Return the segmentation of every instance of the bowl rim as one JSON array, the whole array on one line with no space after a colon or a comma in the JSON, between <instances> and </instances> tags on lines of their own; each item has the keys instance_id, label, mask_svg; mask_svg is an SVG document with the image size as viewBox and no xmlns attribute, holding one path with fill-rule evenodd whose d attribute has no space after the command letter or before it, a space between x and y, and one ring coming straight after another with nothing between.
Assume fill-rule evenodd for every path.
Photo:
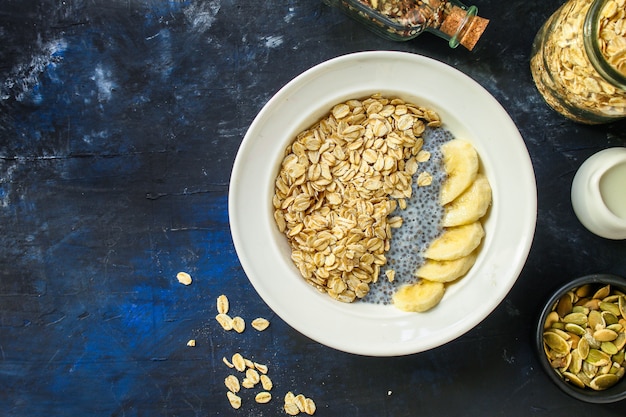
<instances>
[{"instance_id":1,"label":"bowl rim","mask_svg":"<svg viewBox=\"0 0 626 417\"><path fill-rule=\"evenodd\" d=\"M602 391L596 391L588 389L581 389L570 384L563 380L551 366L544 352L543 343L543 324L547 316L552 310L554 306L563 294L572 289L585 284L608 284L618 287L621 291L626 291L626 278L616 275L608 273L595 273L576 278L561 285L554 291L542 308L538 318L535 333L535 349L540 363L543 369L551 381L567 394L581 401L600 404L617 402L626 399L626 376L614 386Z\"/></svg>"}]
</instances>

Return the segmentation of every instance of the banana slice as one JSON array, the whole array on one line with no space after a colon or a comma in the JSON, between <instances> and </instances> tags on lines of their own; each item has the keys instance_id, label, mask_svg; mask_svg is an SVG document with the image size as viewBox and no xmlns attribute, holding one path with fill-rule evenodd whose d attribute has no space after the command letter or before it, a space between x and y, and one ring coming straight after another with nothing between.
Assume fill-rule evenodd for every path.
<instances>
[{"instance_id":1,"label":"banana slice","mask_svg":"<svg viewBox=\"0 0 626 417\"><path fill-rule=\"evenodd\" d=\"M478 247L485 233L480 220L469 224L445 229L439 238L434 240L424 253L424 257L430 259L444 261L452 260L464 257L468 255Z\"/></svg>"},{"instance_id":2,"label":"banana slice","mask_svg":"<svg viewBox=\"0 0 626 417\"><path fill-rule=\"evenodd\" d=\"M442 145L441 149L444 167L447 177L442 186L440 197L440 204L443 205L447 204L455 199L473 183L477 175L479 167L479 158L477 153L472 144L464 140L458 139L454 139Z\"/></svg>"},{"instance_id":3,"label":"banana slice","mask_svg":"<svg viewBox=\"0 0 626 417\"><path fill-rule=\"evenodd\" d=\"M484 216L491 203L492 196L491 189L489 182L484 174L478 174L475 180L467 190L466 190L452 202L445 206L442 221L442 227L448 227L458 226L475 222Z\"/></svg>"},{"instance_id":4,"label":"banana slice","mask_svg":"<svg viewBox=\"0 0 626 417\"><path fill-rule=\"evenodd\" d=\"M441 300L445 291L445 285L439 282L434 282L422 279L418 283L404 286L398 289L393 296L393 304L399 309L410 312L424 312L436 306Z\"/></svg>"},{"instance_id":5,"label":"banana slice","mask_svg":"<svg viewBox=\"0 0 626 417\"><path fill-rule=\"evenodd\" d=\"M427 259L424 263L415 273L416 276L431 281L443 283L453 281L465 275L474 264L477 258L477 250L468 255L458 259L446 261L440 261L429 259Z\"/></svg>"}]
</instances>

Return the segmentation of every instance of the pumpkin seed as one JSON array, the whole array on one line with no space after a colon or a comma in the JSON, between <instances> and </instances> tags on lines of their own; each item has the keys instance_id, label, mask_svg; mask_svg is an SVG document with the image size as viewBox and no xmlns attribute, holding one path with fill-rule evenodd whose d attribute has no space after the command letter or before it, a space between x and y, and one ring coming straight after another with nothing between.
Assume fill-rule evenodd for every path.
<instances>
[{"instance_id":1,"label":"pumpkin seed","mask_svg":"<svg viewBox=\"0 0 626 417\"><path fill-rule=\"evenodd\" d=\"M563 317L563 321L567 324L567 323L571 323L576 324L582 326L587 326L588 320L586 315L582 313L570 313Z\"/></svg>"},{"instance_id":2,"label":"pumpkin seed","mask_svg":"<svg viewBox=\"0 0 626 417\"><path fill-rule=\"evenodd\" d=\"M568 333L568 334L570 337L568 344L569 343L572 350L576 350L579 343L581 339L581 336L578 335L573 333Z\"/></svg>"},{"instance_id":3,"label":"pumpkin seed","mask_svg":"<svg viewBox=\"0 0 626 417\"><path fill-rule=\"evenodd\" d=\"M596 376L598 368L598 367L586 361L583 361L582 368L582 374L586 375L589 379L591 379Z\"/></svg>"},{"instance_id":4,"label":"pumpkin seed","mask_svg":"<svg viewBox=\"0 0 626 417\"><path fill-rule=\"evenodd\" d=\"M589 353L590 348L589 343L587 338L582 338L579 343L577 349L579 355L583 360L586 359Z\"/></svg>"},{"instance_id":5,"label":"pumpkin seed","mask_svg":"<svg viewBox=\"0 0 626 417\"><path fill-rule=\"evenodd\" d=\"M592 298L597 299L603 299L607 297L610 293L611 289L610 285L607 285L601 288L596 291Z\"/></svg>"},{"instance_id":6,"label":"pumpkin seed","mask_svg":"<svg viewBox=\"0 0 626 417\"><path fill-rule=\"evenodd\" d=\"M617 316L621 315L620 311L619 306L613 303L600 302L599 308L603 311L608 311Z\"/></svg>"},{"instance_id":7,"label":"pumpkin seed","mask_svg":"<svg viewBox=\"0 0 626 417\"><path fill-rule=\"evenodd\" d=\"M608 329L602 329L594 332L593 335L594 339L595 339L600 342L612 341L616 339L618 335L615 331Z\"/></svg>"},{"instance_id":8,"label":"pumpkin seed","mask_svg":"<svg viewBox=\"0 0 626 417\"><path fill-rule=\"evenodd\" d=\"M603 317L601 312L597 310L591 310L588 316L588 325L591 329L595 330L597 329L604 328L606 324Z\"/></svg>"},{"instance_id":9,"label":"pumpkin seed","mask_svg":"<svg viewBox=\"0 0 626 417\"><path fill-rule=\"evenodd\" d=\"M563 372L562 376L563 376L565 380L582 389L586 387L583 381L575 374L571 372Z\"/></svg>"},{"instance_id":10,"label":"pumpkin seed","mask_svg":"<svg viewBox=\"0 0 626 417\"><path fill-rule=\"evenodd\" d=\"M568 369L570 365L572 360L572 356L570 352L568 354L562 357L558 357L552 360L551 363L552 368L557 369L564 371Z\"/></svg>"},{"instance_id":11,"label":"pumpkin seed","mask_svg":"<svg viewBox=\"0 0 626 417\"><path fill-rule=\"evenodd\" d=\"M557 334L556 333L547 331L543 335L543 340L557 355L562 356L566 355L570 351L570 347L565 339Z\"/></svg>"},{"instance_id":12,"label":"pumpkin seed","mask_svg":"<svg viewBox=\"0 0 626 417\"><path fill-rule=\"evenodd\" d=\"M564 317L568 314L572 312L572 306L573 308L572 299L570 293L565 293L559 300L556 307L556 311L559 317Z\"/></svg>"},{"instance_id":13,"label":"pumpkin seed","mask_svg":"<svg viewBox=\"0 0 626 417\"><path fill-rule=\"evenodd\" d=\"M587 357L584 361L596 367L604 366L611 363L611 358L608 354L597 349L590 349Z\"/></svg>"},{"instance_id":14,"label":"pumpkin seed","mask_svg":"<svg viewBox=\"0 0 626 417\"><path fill-rule=\"evenodd\" d=\"M585 315L587 315L590 313L590 309L588 308L589 307L577 305L579 306L574 306L571 311L571 312L576 313L581 313Z\"/></svg>"},{"instance_id":15,"label":"pumpkin seed","mask_svg":"<svg viewBox=\"0 0 626 417\"><path fill-rule=\"evenodd\" d=\"M621 368L622 370L621 366L615 363L613 363L609 372L609 373L613 374L617 374L617 373Z\"/></svg>"},{"instance_id":16,"label":"pumpkin seed","mask_svg":"<svg viewBox=\"0 0 626 417\"><path fill-rule=\"evenodd\" d=\"M547 316L545 321L544 324L544 329L548 329L552 327L554 323L558 323L560 319L559 314L555 311L551 311Z\"/></svg>"},{"instance_id":17,"label":"pumpkin seed","mask_svg":"<svg viewBox=\"0 0 626 417\"><path fill-rule=\"evenodd\" d=\"M608 329L612 330L618 333L618 334L622 332L623 328L623 325L620 323L616 323L614 324L608 325L607 328Z\"/></svg>"},{"instance_id":18,"label":"pumpkin seed","mask_svg":"<svg viewBox=\"0 0 626 417\"><path fill-rule=\"evenodd\" d=\"M597 375L601 375L608 374L610 371L613 365L614 364L610 363L608 364L603 366L598 369Z\"/></svg>"},{"instance_id":19,"label":"pumpkin seed","mask_svg":"<svg viewBox=\"0 0 626 417\"><path fill-rule=\"evenodd\" d=\"M583 386L589 387L590 381L591 383L591 378L587 376L584 372L583 373L582 371L575 375L579 378L579 380L585 385Z\"/></svg>"},{"instance_id":20,"label":"pumpkin seed","mask_svg":"<svg viewBox=\"0 0 626 417\"><path fill-rule=\"evenodd\" d=\"M552 332L556 334L565 340L568 340L572 337L565 331L564 330L566 329L566 325L563 330L556 328L546 330L546 332Z\"/></svg>"},{"instance_id":21,"label":"pumpkin seed","mask_svg":"<svg viewBox=\"0 0 626 417\"><path fill-rule=\"evenodd\" d=\"M585 328L579 325L572 323L566 323L565 326L565 330L574 334L574 335L583 336L586 332Z\"/></svg>"},{"instance_id":22,"label":"pumpkin seed","mask_svg":"<svg viewBox=\"0 0 626 417\"><path fill-rule=\"evenodd\" d=\"M613 343L609 341L605 341L607 342L602 342L601 347L601 351L602 351L610 355L615 355L618 351L618 350L614 343Z\"/></svg>"},{"instance_id":23,"label":"pumpkin seed","mask_svg":"<svg viewBox=\"0 0 626 417\"><path fill-rule=\"evenodd\" d=\"M598 310L599 308L599 303L602 301L598 299L586 299L583 305L591 310Z\"/></svg>"},{"instance_id":24,"label":"pumpkin seed","mask_svg":"<svg viewBox=\"0 0 626 417\"><path fill-rule=\"evenodd\" d=\"M623 349L626 344L626 333L624 332L620 332L618 335L618 336L613 342L618 350L619 351Z\"/></svg>"},{"instance_id":25,"label":"pumpkin seed","mask_svg":"<svg viewBox=\"0 0 626 417\"><path fill-rule=\"evenodd\" d=\"M571 360L568 370L573 374L577 374L581 371L582 367L582 361L583 361L578 350L573 350L571 354Z\"/></svg>"},{"instance_id":26,"label":"pumpkin seed","mask_svg":"<svg viewBox=\"0 0 626 417\"><path fill-rule=\"evenodd\" d=\"M605 374L596 377L592 379L589 385L592 389L599 391L600 390L604 390L614 385L618 382L620 378L613 374Z\"/></svg>"},{"instance_id":27,"label":"pumpkin seed","mask_svg":"<svg viewBox=\"0 0 626 417\"><path fill-rule=\"evenodd\" d=\"M592 286L589 284L584 284L576 289L574 292L579 298L583 298L588 296L591 294Z\"/></svg>"}]
</instances>

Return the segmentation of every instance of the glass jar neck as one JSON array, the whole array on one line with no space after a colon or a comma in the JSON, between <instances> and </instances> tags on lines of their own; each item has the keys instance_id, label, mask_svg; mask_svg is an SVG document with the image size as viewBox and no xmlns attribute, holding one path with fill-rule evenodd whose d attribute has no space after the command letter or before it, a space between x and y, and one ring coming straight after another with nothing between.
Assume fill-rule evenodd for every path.
<instances>
[{"instance_id":1,"label":"glass jar neck","mask_svg":"<svg viewBox=\"0 0 626 417\"><path fill-rule=\"evenodd\" d=\"M591 6L585 18L583 32L583 39L586 52L590 61L596 70L605 80L621 90L626 90L626 76L620 72L608 62L601 50L600 45L600 20L602 16L602 11L609 0L595 0Z\"/></svg>"},{"instance_id":2,"label":"glass jar neck","mask_svg":"<svg viewBox=\"0 0 626 417\"><path fill-rule=\"evenodd\" d=\"M475 6L466 7L458 2L449 2L454 5L447 10L441 26L437 28L429 28L430 31L448 40L449 46L452 48L462 45L469 50L472 50L488 24L488 20L477 16L478 8Z\"/></svg>"}]
</instances>

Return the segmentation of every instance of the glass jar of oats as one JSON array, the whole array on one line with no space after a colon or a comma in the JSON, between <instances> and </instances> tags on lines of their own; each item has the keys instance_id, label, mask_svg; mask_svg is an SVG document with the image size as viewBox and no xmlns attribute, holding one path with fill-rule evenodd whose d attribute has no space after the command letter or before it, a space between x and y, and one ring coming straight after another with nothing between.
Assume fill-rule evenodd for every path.
<instances>
[{"instance_id":1,"label":"glass jar of oats","mask_svg":"<svg viewBox=\"0 0 626 417\"><path fill-rule=\"evenodd\" d=\"M424 32L430 32L448 41L449 47L456 48L459 44L471 51L488 25L488 20L477 16L477 6L467 6L457 0L322 0L327 4L343 11L349 16L362 23L376 34L388 39L398 41L406 41L414 38Z\"/></svg>"},{"instance_id":2,"label":"glass jar of oats","mask_svg":"<svg viewBox=\"0 0 626 417\"><path fill-rule=\"evenodd\" d=\"M626 117L626 0L570 0L555 12L538 32L533 45L530 64L532 76L539 91L550 106L563 115L575 121L588 124L597 124L610 122Z\"/></svg>"}]
</instances>

